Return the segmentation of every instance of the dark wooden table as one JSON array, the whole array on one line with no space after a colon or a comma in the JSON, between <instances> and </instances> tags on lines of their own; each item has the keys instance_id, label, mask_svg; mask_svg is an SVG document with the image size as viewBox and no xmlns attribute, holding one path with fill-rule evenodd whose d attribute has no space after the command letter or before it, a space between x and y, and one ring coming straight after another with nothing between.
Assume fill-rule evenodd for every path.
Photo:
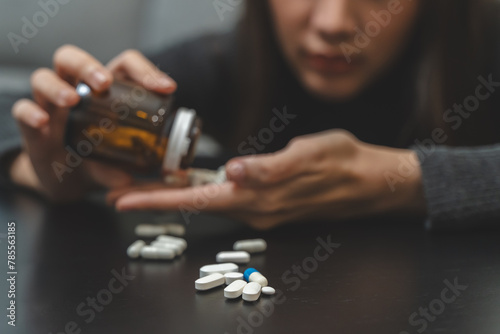
<instances>
[{"instance_id":1,"label":"dark wooden table","mask_svg":"<svg viewBox=\"0 0 500 334\"><path fill-rule=\"evenodd\" d=\"M462 232L427 233L420 222L375 219L348 223L306 223L286 226L267 232L259 232L237 223L204 215L194 216L187 229L188 249L182 257L168 263L127 259L125 248L136 239L133 232L135 225L150 222L155 218L148 214L117 214L111 209L94 202L86 202L60 207L50 206L35 198L21 193L0 191L0 229L1 265L0 296L2 311L0 333L148 333L395 333L500 333L500 231L493 229ZM225 300L222 288L202 293L194 291L194 282L202 265L214 263L217 251L230 250L235 240L260 236L268 241L268 250L262 255L253 256L250 265L259 269L279 292L275 297L261 297L257 303ZM7 243L5 238L7 221L16 221L16 328L7 325Z\"/></svg>"}]
</instances>

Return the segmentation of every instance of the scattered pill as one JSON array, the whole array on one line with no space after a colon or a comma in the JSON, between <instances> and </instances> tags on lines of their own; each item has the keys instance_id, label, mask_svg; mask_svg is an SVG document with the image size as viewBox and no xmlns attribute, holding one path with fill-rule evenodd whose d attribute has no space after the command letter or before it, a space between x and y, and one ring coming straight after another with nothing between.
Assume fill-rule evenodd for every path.
<instances>
[{"instance_id":1,"label":"scattered pill","mask_svg":"<svg viewBox=\"0 0 500 334\"><path fill-rule=\"evenodd\" d=\"M153 247L154 246L144 246L141 250L141 256L146 259L167 259L169 260L174 258L175 256L175 251L170 249Z\"/></svg>"},{"instance_id":2,"label":"scattered pill","mask_svg":"<svg viewBox=\"0 0 500 334\"><path fill-rule=\"evenodd\" d=\"M223 275L219 273L215 273L198 279L195 282L195 288L202 291L211 289L224 284L225 280Z\"/></svg>"},{"instance_id":3,"label":"scattered pill","mask_svg":"<svg viewBox=\"0 0 500 334\"><path fill-rule=\"evenodd\" d=\"M217 173L215 177L213 182L216 184L221 184L227 181L226 170L224 165L218 168Z\"/></svg>"},{"instance_id":4,"label":"scattered pill","mask_svg":"<svg viewBox=\"0 0 500 334\"><path fill-rule=\"evenodd\" d=\"M203 169L191 169L188 173L189 184L194 187L209 184L214 182L217 176L217 171L213 170Z\"/></svg>"},{"instance_id":5,"label":"scattered pill","mask_svg":"<svg viewBox=\"0 0 500 334\"><path fill-rule=\"evenodd\" d=\"M150 245L156 248L165 248L173 250L176 254L176 255L180 255L183 253L183 249L182 245L173 243L170 243L158 241L153 241Z\"/></svg>"},{"instance_id":6,"label":"scattered pill","mask_svg":"<svg viewBox=\"0 0 500 334\"><path fill-rule=\"evenodd\" d=\"M141 252L141 250L146 244L145 242L141 240L138 240L133 243L127 248L127 255L131 258L135 259L139 257Z\"/></svg>"},{"instance_id":7,"label":"scattered pill","mask_svg":"<svg viewBox=\"0 0 500 334\"><path fill-rule=\"evenodd\" d=\"M140 237L156 237L162 235L169 234L175 236L181 236L185 235L185 229L184 225L175 223L168 223L164 224L140 224L135 227L135 234Z\"/></svg>"},{"instance_id":8,"label":"scattered pill","mask_svg":"<svg viewBox=\"0 0 500 334\"><path fill-rule=\"evenodd\" d=\"M194 186L199 186L213 183L216 184L220 184L226 182L226 175L225 166L221 166L217 170L199 169L193 168L188 171L188 181L189 185ZM177 183L177 184L185 182L185 180L175 180L169 179L168 181Z\"/></svg>"},{"instance_id":9,"label":"scattered pill","mask_svg":"<svg viewBox=\"0 0 500 334\"><path fill-rule=\"evenodd\" d=\"M248 283L243 280L235 280L229 285L224 289L224 295L226 298L233 299L237 298L241 296L244 288Z\"/></svg>"},{"instance_id":10,"label":"scattered pill","mask_svg":"<svg viewBox=\"0 0 500 334\"><path fill-rule=\"evenodd\" d=\"M261 290L263 294L268 295L274 295L276 291L275 290L274 288L267 286L263 286Z\"/></svg>"},{"instance_id":11,"label":"scattered pill","mask_svg":"<svg viewBox=\"0 0 500 334\"><path fill-rule=\"evenodd\" d=\"M159 235L156 240L161 242L177 244L182 246L183 248L183 250L187 248L187 241L182 238L177 237L173 236L165 235Z\"/></svg>"},{"instance_id":12,"label":"scattered pill","mask_svg":"<svg viewBox=\"0 0 500 334\"><path fill-rule=\"evenodd\" d=\"M218 263L224 262L241 263L241 264L250 262L250 255L248 252L242 251L222 251L224 252L219 252L216 256L216 262L220 262Z\"/></svg>"},{"instance_id":13,"label":"scattered pill","mask_svg":"<svg viewBox=\"0 0 500 334\"><path fill-rule=\"evenodd\" d=\"M261 239L247 239L249 240L244 240L236 241L233 246L233 250L238 251L245 251L249 253L253 253L264 252L267 248L267 244L265 240Z\"/></svg>"},{"instance_id":14,"label":"scattered pill","mask_svg":"<svg viewBox=\"0 0 500 334\"><path fill-rule=\"evenodd\" d=\"M242 295L243 300L248 301L250 302L255 301L260 297L261 291L261 286L259 283L255 282L251 282L246 285L245 286L243 290Z\"/></svg>"},{"instance_id":15,"label":"scattered pill","mask_svg":"<svg viewBox=\"0 0 500 334\"><path fill-rule=\"evenodd\" d=\"M229 272L224 274L225 278L225 284L228 285L237 280L243 280L244 278L243 274L239 272Z\"/></svg>"},{"instance_id":16,"label":"scattered pill","mask_svg":"<svg viewBox=\"0 0 500 334\"><path fill-rule=\"evenodd\" d=\"M175 173L177 174L168 174L163 178L163 182L167 184L169 186L173 188L180 188L189 187L190 185L189 179L188 176L183 173L181 174Z\"/></svg>"},{"instance_id":17,"label":"scattered pill","mask_svg":"<svg viewBox=\"0 0 500 334\"><path fill-rule=\"evenodd\" d=\"M159 235L166 234L167 232L167 227L164 225L141 224L140 224L135 227L135 234L140 237L145 237L147 238L152 237L156 237Z\"/></svg>"},{"instance_id":18,"label":"scattered pill","mask_svg":"<svg viewBox=\"0 0 500 334\"><path fill-rule=\"evenodd\" d=\"M166 224L165 225L167 230L166 234L169 234L175 236L180 237L185 235L185 226L180 224L174 223L168 223Z\"/></svg>"},{"instance_id":19,"label":"scattered pill","mask_svg":"<svg viewBox=\"0 0 500 334\"><path fill-rule=\"evenodd\" d=\"M220 263L222 264L218 264L206 265L200 268L200 277L202 277L207 276L211 274L218 273L223 274L231 272L237 272L238 270L238 265L237 265L233 263Z\"/></svg>"},{"instance_id":20,"label":"scattered pill","mask_svg":"<svg viewBox=\"0 0 500 334\"><path fill-rule=\"evenodd\" d=\"M256 282L260 284L262 286L267 286L268 284L268 280L259 272L256 269L252 268L247 268L244 273L244 277L247 282Z\"/></svg>"}]
</instances>

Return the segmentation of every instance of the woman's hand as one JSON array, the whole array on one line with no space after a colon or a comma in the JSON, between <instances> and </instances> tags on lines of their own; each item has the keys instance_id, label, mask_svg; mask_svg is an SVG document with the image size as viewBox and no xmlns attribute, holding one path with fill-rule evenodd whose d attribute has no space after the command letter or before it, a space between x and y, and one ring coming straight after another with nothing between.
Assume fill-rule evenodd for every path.
<instances>
[{"instance_id":1,"label":"woman's hand","mask_svg":"<svg viewBox=\"0 0 500 334\"><path fill-rule=\"evenodd\" d=\"M100 163L85 160L80 164L64 174L64 179L54 170L55 162L66 165L65 161L68 154L64 147L64 134L69 108L79 103L79 96L74 88L77 83L83 81L96 91L105 91L111 84L115 78L127 79L159 93L170 94L176 90L176 83L164 73L159 70L137 51L129 50L116 57L105 67L88 53L74 46L67 45L58 49L54 55L54 69L42 68L35 71L31 78L33 101L25 99L19 101L13 106L12 113L19 125L23 138L23 151L10 166L11 177L14 182L37 190L51 199L59 201L72 200L81 197L87 190L100 186L111 187L124 186L131 182L130 175Z\"/></svg>"},{"instance_id":2,"label":"woman's hand","mask_svg":"<svg viewBox=\"0 0 500 334\"><path fill-rule=\"evenodd\" d=\"M150 209L191 211L195 212L204 211L218 212L246 222L258 229L265 229L273 227L284 222L315 219L326 219L333 220L363 217L384 213L401 213L425 214L425 204L421 183L421 174L416 154L409 150L403 150L370 145L359 141L351 134L345 131L334 130L296 138L283 150L272 154L235 158L227 163L226 171L229 181L220 185L213 184L200 187L180 189L156 189L142 190L138 188L118 189L110 193L108 198L120 211ZM402 175L401 164L413 163L413 170Z\"/></svg>"}]
</instances>

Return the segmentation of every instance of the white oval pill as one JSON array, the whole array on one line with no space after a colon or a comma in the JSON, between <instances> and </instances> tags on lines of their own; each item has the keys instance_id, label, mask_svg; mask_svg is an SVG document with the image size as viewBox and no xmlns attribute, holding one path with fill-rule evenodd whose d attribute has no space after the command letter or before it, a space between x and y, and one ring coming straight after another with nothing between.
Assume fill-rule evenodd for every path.
<instances>
[{"instance_id":1,"label":"white oval pill","mask_svg":"<svg viewBox=\"0 0 500 334\"><path fill-rule=\"evenodd\" d=\"M215 273L198 279L195 282L195 288L198 290L208 290L224 284L224 277L223 275L219 273Z\"/></svg>"},{"instance_id":2,"label":"white oval pill","mask_svg":"<svg viewBox=\"0 0 500 334\"><path fill-rule=\"evenodd\" d=\"M186 248L185 243L180 242L182 241L163 239L159 239L161 240L155 239L151 244L159 245L159 244L175 246L175 247L179 247L183 252Z\"/></svg>"},{"instance_id":3,"label":"white oval pill","mask_svg":"<svg viewBox=\"0 0 500 334\"><path fill-rule=\"evenodd\" d=\"M127 254L129 257L134 259L139 257L141 252L141 249L147 244L142 240L138 240L133 243L127 248Z\"/></svg>"},{"instance_id":4,"label":"white oval pill","mask_svg":"<svg viewBox=\"0 0 500 334\"><path fill-rule=\"evenodd\" d=\"M175 258L175 253L173 250L164 248L159 248L151 246L146 246L142 248L141 252L141 256L146 259L158 259L162 260L166 259L169 260Z\"/></svg>"},{"instance_id":5,"label":"white oval pill","mask_svg":"<svg viewBox=\"0 0 500 334\"><path fill-rule=\"evenodd\" d=\"M166 225L165 223L166 230L166 234L169 234L175 236L180 237L185 235L185 226L180 224L174 223L167 223Z\"/></svg>"},{"instance_id":6,"label":"white oval pill","mask_svg":"<svg viewBox=\"0 0 500 334\"><path fill-rule=\"evenodd\" d=\"M267 286L261 288L263 289L261 290L263 294L268 295L274 295L276 291L275 290L274 288Z\"/></svg>"},{"instance_id":7,"label":"white oval pill","mask_svg":"<svg viewBox=\"0 0 500 334\"><path fill-rule=\"evenodd\" d=\"M224 274L225 278L225 284L228 285L237 280L243 280L244 276L242 273L238 272L229 272Z\"/></svg>"},{"instance_id":8,"label":"white oval pill","mask_svg":"<svg viewBox=\"0 0 500 334\"><path fill-rule=\"evenodd\" d=\"M176 254L177 255L181 255L183 252L183 247L179 244L169 243L157 241L153 241L151 244L151 246L158 248L165 248L173 250Z\"/></svg>"},{"instance_id":9,"label":"white oval pill","mask_svg":"<svg viewBox=\"0 0 500 334\"><path fill-rule=\"evenodd\" d=\"M237 265L233 263L224 263L220 264L216 264L206 265L200 268L200 277L202 277L207 276L211 274L216 273L224 274L230 272L237 272L238 270L238 265Z\"/></svg>"},{"instance_id":10,"label":"white oval pill","mask_svg":"<svg viewBox=\"0 0 500 334\"><path fill-rule=\"evenodd\" d=\"M267 248L267 244L265 240L261 239L247 239L249 240L244 240L236 241L233 246L233 250L238 251L245 251L249 253L256 253L265 251Z\"/></svg>"},{"instance_id":11,"label":"white oval pill","mask_svg":"<svg viewBox=\"0 0 500 334\"><path fill-rule=\"evenodd\" d=\"M242 263L240 264L248 263L250 260L250 255L248 252L242 251L222 251L224 252L219 252L216 256L216 262L225 262Z\"/></svg>"},{"instance_id":12,"label":"white oval pill","mask_svg":"<svg viewBox=\"0 0 500 334\"><path fill-rule=\"evenodd\" d=\"M254 282L250 282L244 287L242 295L243 300L248 301L255 301L260 297L261 291L261 285L258 283Z\"/></svg>"},{"instance_id":13,"label":"white oval pill","mask_svg":"<svg viewBox=\"0 0 500 334\"><path fill-rule=\"evenodd\" d=\"M219 167L217 171L217 173L214 179L213 183L217 184L221 184L226 182L227 180L226 170L224 165L220 167Z\"/></svg>"},{"instance_id":14,"label":"white oval pill","mask_svg":"<svg viewBox=\"0 0 500 334\"><path fill-rule=\"evenodd\" d=\"M142 224L140 224L135 227L135 233L137 236L144 237L155 237L159 235L167 233L167 229L166 226L162 225Z\"/></svg>"},{"instance_id":15,"label":"white oval pill","mask_svg":"<svg viewBox=\"0 0 500 334\"><path fill-rule=\"evenodd\" d=\"M241 296L244 288L247 284L248 283L243 280L235 280L229 285L224 289L224 296L227 298L232 299L237 298Z\"/></svg>"},{"instance_id":16,"label":"white oval pill","mask_svg":"<svg viewBox=\"0 0 500 334\"><path fill-rule=\"evenodd\" d=\"M187 248L187 243L185 239L177 237L166 235L159 235L156 240L161 242L172 243L180 245L183 247L183 250Z\"/></svg>"}]
</instances>

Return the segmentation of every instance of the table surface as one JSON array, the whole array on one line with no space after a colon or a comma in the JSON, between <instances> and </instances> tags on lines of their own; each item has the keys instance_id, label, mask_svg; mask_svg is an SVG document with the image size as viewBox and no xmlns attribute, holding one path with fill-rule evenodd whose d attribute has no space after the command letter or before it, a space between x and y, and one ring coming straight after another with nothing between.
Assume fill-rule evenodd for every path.
<instances>
[{"instance_id":1,"label":"table surface","mask_svg":"<svg viewBox=\"0 0 500 334\"><path fill-rule=\"evenodd\" d=\"M133 232L135 225L164 219L160 215L141 213L119 214L93 200L65 206L50 206L36 198L23 193L0 191L0 251L3 277L0 281L0 297L3 313L7 304L6 224L11 220L16 222L17 267L16 288L16 327L7 326L6 315L1 316L0 333L240 333L467 333L500 333L500 231L493 229L459 232L427 233L421 223L402 219L372 219L364 221L337 223L306 223L285 226L266 232L254 231L241 224L205 215L193 215L187 227L188 248L183 256L173 261L161 262L129 259L126 255L126 247L137 239ZM253 256L249 266L258 268L279 292L273 297L262 297L255 303L225 300L222 287L206 292L196 292L193 285L202 265L214 263L216 252L232 249L233 241L261 236L269 243L266 253Z\"/></svg>"}]
</instances>

